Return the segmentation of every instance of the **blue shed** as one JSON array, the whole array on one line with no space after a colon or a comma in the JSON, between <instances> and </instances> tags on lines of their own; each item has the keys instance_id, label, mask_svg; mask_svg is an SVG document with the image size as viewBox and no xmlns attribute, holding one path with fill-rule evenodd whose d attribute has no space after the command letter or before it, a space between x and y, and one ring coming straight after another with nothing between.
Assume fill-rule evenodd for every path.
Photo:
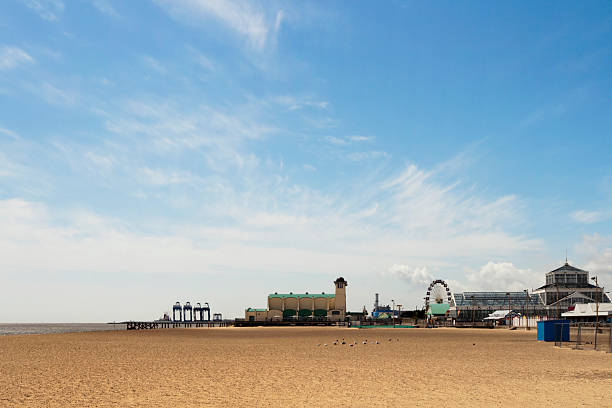
<instances>
[{"instance_id":1,"label":"blue shed","mask_svg":"<svg viewBox=\"0 0 612 408\"><path fill-rule=\"evenodd\" d=\"M569 320L548 320L546 321L541 321L537 322L537 340L550 342L555 341L561 341L568 342L570 338L569 331Z\"/></svg>"}]
</instances>

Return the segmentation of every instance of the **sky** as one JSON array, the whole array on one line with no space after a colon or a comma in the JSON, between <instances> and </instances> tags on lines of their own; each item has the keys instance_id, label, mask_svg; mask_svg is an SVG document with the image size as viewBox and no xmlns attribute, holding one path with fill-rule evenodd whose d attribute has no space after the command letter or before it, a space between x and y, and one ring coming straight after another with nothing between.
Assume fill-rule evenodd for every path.
<instances>
[{"instance_id":1,"label":"sky","mask_svg":"<svg viewBox=\"0 0 612 408\"><path fill-rule=\"evenodd\" d=\"M6 0L0 8L0 322L94 322L154 319L178 301L205 302L225 317L242 317L246 307L266 307L268 292L333 292L333 280L342 275L347 281L348 310L371 309L376 291L384 303L401 303L404 309L422 307L427 285L434 279L445 279L452 290L521 290L544 285L544 274L568 261L598 277L604 288L612 286L612 2L411 2L160 0Z\"/></svg>"}]
</instances>

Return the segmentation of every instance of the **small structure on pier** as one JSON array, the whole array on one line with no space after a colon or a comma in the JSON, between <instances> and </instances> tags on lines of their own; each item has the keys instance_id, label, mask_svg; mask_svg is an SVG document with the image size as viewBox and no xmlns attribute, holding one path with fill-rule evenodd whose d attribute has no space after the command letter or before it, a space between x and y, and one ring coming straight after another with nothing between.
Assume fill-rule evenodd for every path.
<instances>
[{"instance_id":1,"label":"small structure on pier","mask_svg":"<svg viewBox=\"0 0 612 408\"><path fill-rule=\"evenodd\" d=\"M172 321L175 322L184 322L188 323L193 322L211 322L211 316L210 307L207 301L203 305L199 302L193 307L188 300L183 307L181 303L177 301L173 306ZM178 313L178 320L177 317L177 311ZM206 312L206 318L204 317Z\"/></svg>"},{"instance_id":2,"label":"small structure on pier","mask_svg":"<svg viewBox=\"0 0 612 408\"><path fill-rule=\"evenodd\" d=\"M216 321L220 321L224 320L222 318L222 314L220 313L214 313L213 316L213 321L218 322ZM210 317L210 314L209 315Z\"/></svg>"},{"instance_id":3,"label":"small structure on pier","mask_svg":"<svg viewBox=\"0 0 612 408\"><path fill-rule=\"evenodd\" d=\"M184 305L183 310L183 321L188 322L194 321L193 320L193 308L190 303L189 301ZM189 316L188 318L188 314L189 312Z\"/></svg>"},{"instance_id":4,"label":"small structure on pier","mask_svg":"<svg viewBox=\"0 0 612 408\"><path fill-rule=\"evenodd\" d=\"M179 322L183 320L182 317L182 307L180 303L180 302L177 301L173 306L172 320L174 321L179 321ZM179 314L179 319L177 320L176 318L176 314L177 310Z\"/></svg>"},{"instance_id":5,"label":"small structure on pier","mask_svg":"<svg viewBox=\"0 0 612 408\"><path fill-rule=\"evenodd\" d=\"M210 310L209 303L205 302L203 307L199 301L193 309L194 315L194 320L197 322L210 321ZM207 313L207 317L205 320L205 313Z\"/></svg>"}]
</instances>

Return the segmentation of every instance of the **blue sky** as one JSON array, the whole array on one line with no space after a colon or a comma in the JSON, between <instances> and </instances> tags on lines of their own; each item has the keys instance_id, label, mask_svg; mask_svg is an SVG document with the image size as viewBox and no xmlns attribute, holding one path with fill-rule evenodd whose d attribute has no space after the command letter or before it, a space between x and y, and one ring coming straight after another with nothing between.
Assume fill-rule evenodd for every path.
<instances>
[{"instance_id":1,"label":"blue sky","mask_svg":"<svg viewBox=\"0 0 612 408\"><path fill-rule=\"evenodd\" d=\"M604 285L612 285L612 55L612 7L609 2L523 4L383 2L261 2L184 0L120 1L9 0L0 5L0 225L0 275L5 290L0 302L0 321L97 321L156 318L176 300L207 301L226 316L240 316L246 306L265 307L267 293L275 291L332 291L334 278L342 275L349 281L348 304L352 311L371 306L374 292L410 307L421 305L428 280L446 278L453 290L520 289L542 285L544 273L564 262L566 247L570 262L599 276Z\"/></svg>"}]
</instances>

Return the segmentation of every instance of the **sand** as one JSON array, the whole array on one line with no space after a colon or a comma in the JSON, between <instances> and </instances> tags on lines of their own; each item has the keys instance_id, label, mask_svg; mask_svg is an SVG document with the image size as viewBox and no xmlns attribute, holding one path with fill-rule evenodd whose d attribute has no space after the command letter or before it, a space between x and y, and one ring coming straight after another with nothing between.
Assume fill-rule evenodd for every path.
<instances>
[{"instance_id":1,"label":"sand","mask_svg":"<svg viewBox=\"0 0 612 408\"><path fill-rule=\"evenodd\" d=\"M0 407L200 407L204 406L381 407L519 406L612 406L612 354L556 348L550 343L536 342L534 332L475 329L380 329L315 328L205 328L56 334L0 337ZM343 338L359 344L332 346L333 340ZM381 344L362 345L364 339Z\"/></svg>"}]
</instances>

